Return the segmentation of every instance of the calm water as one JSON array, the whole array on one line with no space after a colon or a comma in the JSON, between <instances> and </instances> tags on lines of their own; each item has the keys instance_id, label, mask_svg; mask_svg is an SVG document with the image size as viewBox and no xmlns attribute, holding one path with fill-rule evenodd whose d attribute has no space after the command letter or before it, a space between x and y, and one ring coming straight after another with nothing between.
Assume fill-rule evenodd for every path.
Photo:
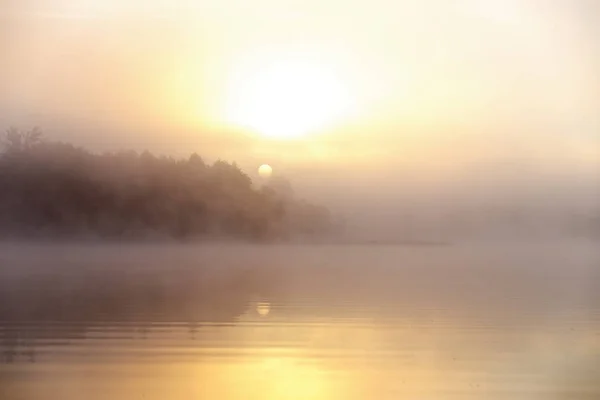
<instances>
[{"instance_id":1,"label":"calm water","mask_svg":"<svg viewBox=\"0 0 600 400\"><path fill-rule=\"evenodd\" d=\"M600 399L600 251L590 243L520 245L392 246L91 246L0 246L0 399L223 399L316 399L436 399Z\"/></svg>"}]
</instances>

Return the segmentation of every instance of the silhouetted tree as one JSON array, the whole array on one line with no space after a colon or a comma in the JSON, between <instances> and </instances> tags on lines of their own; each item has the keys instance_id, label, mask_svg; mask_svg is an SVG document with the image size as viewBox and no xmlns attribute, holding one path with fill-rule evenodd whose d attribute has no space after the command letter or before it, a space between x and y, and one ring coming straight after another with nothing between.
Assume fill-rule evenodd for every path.
<instances>
[{"instance_id":1,"label":"silhouetted tree","mask_svg":"<svg viewBox=\"0 0 600 400\"><path fill-rule=\"evenodd\" d=\"M14 127L12 127L7 129L1 142L6 152L17 152L26 151L39 144L42 142L42 133L40 129L36 127L29 131L23 132Z\"/></svg>"},{"instance_id":2,"label":"silhouetted tree","mask_svg":"<svg viewBox=\"0 0 600 400\"><path fill-rule=\"evenodd\" d=\"M5 132L0 162L0 234L25 236L45 234L56 236L92 235L106 237L127 237L156 236L185 238L213 236L264 240L290 237L296 234L314 234L326 231L329 216L326 210L295 199L291 185L285 180L274 180L268 187L254 188L251 178L235 164L219 160L208 166L195 152L187 159L175 159L168 157L157 157L146 151L140 154L132 151L125 151L114 153L94 154L70 144L42 140L41 130L36 129L24 133L12 128Z\"/></svg>"}]
</instances>

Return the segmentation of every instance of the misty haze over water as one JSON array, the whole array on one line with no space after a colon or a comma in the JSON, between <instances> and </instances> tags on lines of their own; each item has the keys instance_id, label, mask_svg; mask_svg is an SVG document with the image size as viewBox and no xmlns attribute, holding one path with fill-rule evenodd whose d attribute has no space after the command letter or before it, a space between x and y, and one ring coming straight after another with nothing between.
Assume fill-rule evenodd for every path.
<instances>
[{"instance_id":1,"label":"misty haze over water","mask_svg":"<svg viewBox=\"0 0 600 400\"><path fill-rule=\"evenodd\" d=\"M282 175L254 178L235 163L218 160L211 164L195 153L183 159L136 152L96 153L45 137L40 130L6 130L0 160L0 236L0 399L79 399L84 392L91 399L169 398L246 399L394 399L411 395L424 399L596 399L600 393L600 265L598 205L593 202L596 186L574 182L580 190L559 194L554 184L531 188L490 176L476 184L417 185L407 178L405 194L386 193L385 185L364 187L363 197L340 193L336 199L300 189Z\"/></svg>"},{"instance_id":2,"label":"misty haze over water","mask_svg":"<svg viewBox=\"0 0 600 400\"><path fill-rule=\"evenodd\" d=\"M0 400L204 400L600 400L600 34L600 2L595 0L350 0L101 0L0 0Z\"/></svg>"},{"instance_id":3,"label":"misty haze over water","mask_svg":"<svg viewBox=\"0 0 600 400\"><path fill-rule=\"evenodd\" d=\"M165 398L280 399L395 399L399 397L477 399L596 399L600 391L600 251L592 242L555 242L437 246L361 245L123 244L32 245L8 244L1 245L0 336L0 393L3 399L78 399L83 392L91 399Z\"/></svg>"}]
</instances>

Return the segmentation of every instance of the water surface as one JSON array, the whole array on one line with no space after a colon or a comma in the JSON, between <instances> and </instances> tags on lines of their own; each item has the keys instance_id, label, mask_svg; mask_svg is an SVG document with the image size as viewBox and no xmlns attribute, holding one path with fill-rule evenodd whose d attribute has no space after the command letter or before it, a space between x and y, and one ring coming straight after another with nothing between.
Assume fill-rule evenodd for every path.
<instances>
[{"instance_id":1,"label":"water surface","mask_svg":"<svg viewBox=\"0 0 600 400\"><path fill-rule=\"evenodd\" d=\"M542 243L528 244L430 246L188 245L2 245L0 260L0 399L7 399L245 399L596 399L600 398L600 251L590 243Z\"/></svg>"}]
</instances>

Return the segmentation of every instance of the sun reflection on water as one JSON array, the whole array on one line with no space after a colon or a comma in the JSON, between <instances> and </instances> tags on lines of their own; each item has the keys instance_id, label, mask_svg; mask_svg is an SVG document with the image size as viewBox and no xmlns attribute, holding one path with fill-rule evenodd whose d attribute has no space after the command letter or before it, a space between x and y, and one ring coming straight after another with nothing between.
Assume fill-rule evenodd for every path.
<instances>
[{"instance_id":1,"label":"sun reflection on water","mask_svg":"<svg viewBox=\"0 0 600 400\"><path fill-rule=\"evenodd\" d=\"M256 311L261 317L265 317L270 313L270 309L271 309L270 303L266 302L258 302L256 306Z\"/></svg>"}]
</instances>

